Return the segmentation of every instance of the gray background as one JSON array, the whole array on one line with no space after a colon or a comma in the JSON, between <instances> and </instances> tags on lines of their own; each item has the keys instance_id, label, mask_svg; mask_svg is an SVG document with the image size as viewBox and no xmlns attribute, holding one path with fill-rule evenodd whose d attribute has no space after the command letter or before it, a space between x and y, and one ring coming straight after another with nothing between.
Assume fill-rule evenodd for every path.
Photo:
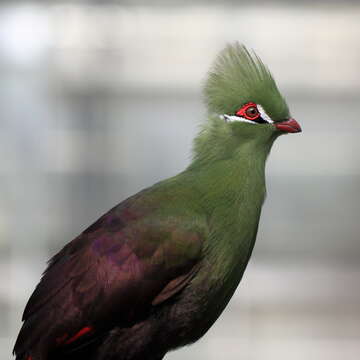
<instances>
[{"instance_id":1,"label":"gray background","mask_svg":"<svg viewBox=\"0 0 360 360\"><path fill-rule=\"evenodd\" d=\"M245 1L144 1L0 2L0 282L0 359L8 359L20 325L21 312L49 257L116 203L154 182L177 173L188 164L192 140L205 116L200 89L207 70L216 53L228 42L239 40L257 51L274 74L281 90L286 96L293 115L303 127L303 134L284 136L276 142L267 165L268 196L263 212L255 251L240 287L225 312L205 337L195 345L169 354L166 359L319 360L358 359L360 350L359 230L360 190L359 180L360 46L360 4L355 1Z\"/></svg>"}]
</instances>

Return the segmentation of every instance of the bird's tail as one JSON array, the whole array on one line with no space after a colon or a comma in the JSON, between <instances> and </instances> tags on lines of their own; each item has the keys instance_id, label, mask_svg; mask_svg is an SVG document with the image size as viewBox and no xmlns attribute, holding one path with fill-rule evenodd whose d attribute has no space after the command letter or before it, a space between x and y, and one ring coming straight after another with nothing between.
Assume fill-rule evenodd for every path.
<instances>
[{"instance_id":1,"label":"bird's tail","mask_svg":"<svg viewBox=\"0 0 360 360\"><path fill-rule=\"evenodd\" d=\"M47 332L45 327L40 323L37 315L34 315L24 322L14 346L13 352L16 356L16 360L47 360L47 347L43 345L47 338ZM38 326L34 326L37 322Z\"/></svg>"},{"instance_id":2,"label":"bird's tail","mask_svg":"<svg viewBox=\"0 0 360 360\"><path fill-rule=\"evenodd\" d=\"M16 360L47 360L47 358L40 352L35 349L31 349L31 350L26 352L20 353L16 353L14 352L16 356Z\"/></svg>"},{"instance_id":3,"label":"bird's tail","mask_svg":"<svg viewBox=\"0 0 360 360\"><path fill-rule=\"evenodd\" d=\"M40 355L32 354L35 352L31 351L32 356L28 353L25 353L16 355L16 360L45 360L45 358L39 354Z\"/></svg>"}]
</instances>

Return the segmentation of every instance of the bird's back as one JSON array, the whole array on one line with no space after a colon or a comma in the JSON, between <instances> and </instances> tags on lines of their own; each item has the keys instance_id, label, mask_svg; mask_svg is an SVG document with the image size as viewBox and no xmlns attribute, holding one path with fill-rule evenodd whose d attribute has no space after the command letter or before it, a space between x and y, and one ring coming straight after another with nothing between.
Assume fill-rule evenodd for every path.
<instances>
[{"instance_id":1,"label":"bird's back","mask_svg":"<svg viewBox=\"0 0 360 360\"><path fill-rule=\"evenodd\" d=\"M32 360L57 358L58 354L64 354L77 348L82 348L73 356L78 356L105 339L115 329L129 328L147 318L186 286L198 269L204 232L204 223L195 210L195 194L191 194L192 189L177 186L170 181L145 190L128 199L112 209L66 246L50 260L48 267L26 306L23 317L24 323L15 345L14 351L18 359ZM179 202L185 202L188 196L186 211L182 211ZM194 203L192 210L189 201Z\"/></svg>"}]
</instances>

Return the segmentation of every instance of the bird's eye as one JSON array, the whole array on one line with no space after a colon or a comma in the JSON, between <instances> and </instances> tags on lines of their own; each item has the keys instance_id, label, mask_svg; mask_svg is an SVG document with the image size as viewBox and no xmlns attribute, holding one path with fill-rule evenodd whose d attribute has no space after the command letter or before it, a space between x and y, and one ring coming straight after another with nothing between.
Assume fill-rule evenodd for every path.
<instances>
[{"instance_id":1,"label":"bird's eye","mask_svg":"<svg viewBox=\"0 0 360 360\"><path fill-rule=\"evenodd\" d=\"M236 113L237 116L240 116L248 120L254 121L260 117L260 114L256 104L251 102L252 103L248 103L242 106Z\"/></svg>"},{"instance_id":2,"label":"bird's eye","mask_svg":"<svg viewBox=\"0 0 360 360\"><path fill-rule=\"evenodd\" d=\"M256 118L259 114L258 109L255 107L251 106L246 109L245 114L246 114L248 118L252 119Z\"/></svg>"}]
</instances>

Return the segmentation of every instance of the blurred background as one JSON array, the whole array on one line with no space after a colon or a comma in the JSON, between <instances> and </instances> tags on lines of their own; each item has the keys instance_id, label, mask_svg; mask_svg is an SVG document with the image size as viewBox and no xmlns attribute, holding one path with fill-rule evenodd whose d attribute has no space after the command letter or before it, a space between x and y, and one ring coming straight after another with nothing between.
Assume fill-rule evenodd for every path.
<instances>
[{"instance_id":1,"label":"blurred background","mask_svg":"<svg viewBox=\"0 0 360 360\"><path fill-rule=\"evenodd\" d=\"M190 347L168 354L166 359L249 360L358 359L360 350L360 220L360 118L360 5L358 1L149 1L75 1L0 2L0 349L0 359L8 359L19 328L22 311L50 256L115 204L148 185L177 173L189 164L192 140L205 116L200 87L216 53L228 42L238 40L256 50L270 68L287 99L293 115L303 127L303 134L281 137L275 144L267 166L268 197L263 212L255 251L241 284L226 311L203 339Z\"/></svg>"}]
</instances>

